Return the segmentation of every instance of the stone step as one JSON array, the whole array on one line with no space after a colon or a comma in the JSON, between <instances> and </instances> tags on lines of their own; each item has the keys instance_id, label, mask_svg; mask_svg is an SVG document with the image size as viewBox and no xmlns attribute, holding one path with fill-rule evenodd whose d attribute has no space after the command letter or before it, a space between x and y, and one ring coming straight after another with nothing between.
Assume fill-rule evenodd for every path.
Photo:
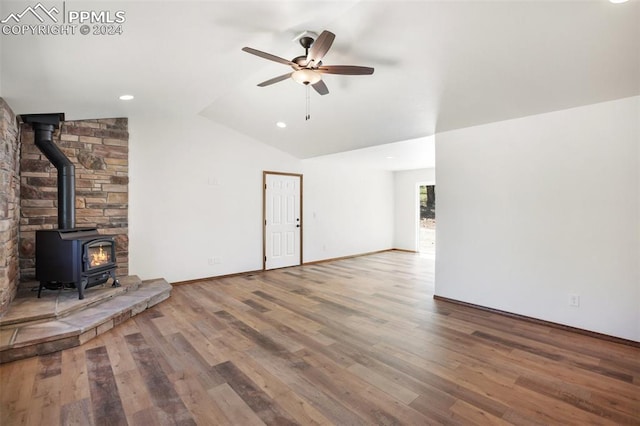
<instances>
[{"instance_id":1,"label":"stone step","mask_svg":"<svg viewBox=\"0 0 640 426\"><path fill-rule=\"evenodd\" d=\"M87 290L85 297L88 301L80 307L68 300L69 306L60 306L59 310L50 307L42 315L29 311L26 316L27 320L18 321L16 315L0 326L0 364L20 359L53 352L81 345L121 323L169 297L172 287L165 279L158 279L136 282L136 277L126 281L126 291L109 291L110 288ZM64 302L72 297L63 297ZM91 292L95 300L89 299ZM104 295L97 295L101 291Z\"/></svg>"},{"instance_id":2,"label":"stone step","mask_svg":"<svg viewBox=\"0 0 640 426\"><path fill-rule=\"evenodd\" d=\"M22 283L16 298L11 303L7 312L0 317L0 327L31 322L39 322L64 317L75 311L85 309L90 306L97 304L123 293L137 289L142 281L135 275L123 277L119 277L120 287L112 287L112 280L105 284L85 289L85 299L79 300L77 289L70 288L54 290L43 289L40 299L37 295L39 283L35 281Z\"/></svg>"}]
</instances>

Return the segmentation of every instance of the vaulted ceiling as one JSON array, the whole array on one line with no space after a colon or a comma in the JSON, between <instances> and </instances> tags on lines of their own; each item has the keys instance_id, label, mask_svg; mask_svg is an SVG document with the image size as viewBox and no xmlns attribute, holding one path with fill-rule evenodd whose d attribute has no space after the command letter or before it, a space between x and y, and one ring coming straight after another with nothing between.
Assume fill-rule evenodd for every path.
<instances>
[{"instance_id":1,"label":"vaulted ceiling","mask_svg":"<svg viewBox=\"0 0 640 426\"><path fill-rule=\"evenodd\" d=\"M125 11L122 35L1 35L0 93L17 113L65 112L68 119L143 115L158 116L198 115L302 158L425 138L443 131L632 96L640 94L640 1L614 5L605 0L571 1L198 1L79 2L77 9ZM304 52L294 38L305 30L320 32L325 28L336 34L335 42L323 61L327 64L357 64L376 68L372 76L324 75L330 93L324 97L310 91L310 120L305 120L306 88L289 79L261 89L256 84L289 71L289 67L242 52L244 45L290 59ZM32 2L2 1L0 16L20 12ZM128 92L136 98L123 103L117 97ZM284 130L275 126L279 120L288 123ZM68 10L75 5L69 0L64 5ZM61 3L44 1L45 6Z\"/></svg>"}]
</instances>

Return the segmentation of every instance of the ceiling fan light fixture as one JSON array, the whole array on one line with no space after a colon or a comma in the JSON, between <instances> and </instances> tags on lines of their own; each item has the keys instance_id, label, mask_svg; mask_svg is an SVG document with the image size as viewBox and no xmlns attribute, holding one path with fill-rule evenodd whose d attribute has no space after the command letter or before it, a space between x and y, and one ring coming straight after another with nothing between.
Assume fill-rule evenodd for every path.
<instances>
[{"instance_id":1,"label":"ceiling fan light fixture","mask_svg":"<svg viewBox=\"0 0 640 426\"><path fill-rule=\"evenodd\" d=\"M320 81L322 78L319 72L308 69L300 69L302 70L295 71L291 74L291 78L295 81L301 84L305 85L314 84Z\"/></svg>"}]
</instances>

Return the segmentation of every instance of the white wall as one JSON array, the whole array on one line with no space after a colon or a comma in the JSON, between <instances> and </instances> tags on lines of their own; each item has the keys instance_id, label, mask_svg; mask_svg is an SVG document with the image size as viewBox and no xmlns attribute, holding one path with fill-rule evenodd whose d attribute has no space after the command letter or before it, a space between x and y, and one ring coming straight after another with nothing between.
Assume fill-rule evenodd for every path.
<instances>
[{"instance_id":1,"label":"white wall","mask_svg":"<svg viewBox=\"0 0 640 426\"><path fill-rule=\"evenodd\" d=\"M398 171L394 173L394 193L395 197L394 206L394 248L405 250L415 251L419 251L418 232L419 203L418 196L418 185L435 185L435 168L403 171Z\"/></svg>"},{"instance_id":2,"label":"white wall","mask_svg":"<svg viewBox=\"0 0 640 426\"><path fill-rule=\"evenodd\" d=\"M129 207L130 271L143 279L162 277L173 282L262 269L262 170L302 173L304 186L303 202L304 262L357 254L391 248L393 228L392 195L393 188L391 172L354 171L326 162L321 165L300 160L199 116L162 118L150 117L130 117L130 194ZM220 264L209 265L208 258L220 258Z\"/></svg>"},{"instance_id":3,"label":"white wall","mask_svg":"<svg viewBox=\"0 0 640 426\"><path fill-rule=\"evenodd\" d=\"M304 180L304 257L306 262L389 249L393 248L393 172L380 170L356 169L324 159L303 160Z\"/></svg>"},{"instance_id":4,"label":"white wall","mask_svg":"<svg viewBox=\"0 0 640 426\"><path fill-rule=\"evenodd\" d=\"M436 262L436 295L633 340L640 341L640 134L640 96L620 100L443 133L436 136L436 171L438 186L438 238ZM580 307L569 307L569 294L580 295Z\"/></svg>"},{"instance_id":5,"label":"white wall","mask_svg":"<svg viewBox=\"0 0 640 426\"><path fill-rule=\"evenodd\" d=\"M258 269L262 268L262 169L299 172L299 161L265 145L260 144L202 118L196 117L150 118L136 117L130 118L130 202L129 211L130 255L130 272L144 278L163 277L172 282ZM209 265L208 260L211 256L220 258L220 264Z\"/></svg>"}]
</instances>

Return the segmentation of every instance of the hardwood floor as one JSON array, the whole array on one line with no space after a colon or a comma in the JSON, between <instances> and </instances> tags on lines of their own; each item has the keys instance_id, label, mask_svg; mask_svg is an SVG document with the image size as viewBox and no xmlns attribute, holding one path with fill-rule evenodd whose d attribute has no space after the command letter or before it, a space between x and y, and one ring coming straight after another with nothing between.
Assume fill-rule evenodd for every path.
<instances>
[{"instance_id":1,"label":"hardwood floor","mask_svg":"<svg viewBox=\"0 0 640 426\"><path fill-rule=\"evenodd\" d=\"M82 346L47 355L0 365L0 425L169 425L244 425L335 424L339 425L508 424L640 424L640 349L631 347L433 299L433 261L411 253L389 252L332 262L209 281L175 287L172 297Z\"/></svg>"}]
</instances>

